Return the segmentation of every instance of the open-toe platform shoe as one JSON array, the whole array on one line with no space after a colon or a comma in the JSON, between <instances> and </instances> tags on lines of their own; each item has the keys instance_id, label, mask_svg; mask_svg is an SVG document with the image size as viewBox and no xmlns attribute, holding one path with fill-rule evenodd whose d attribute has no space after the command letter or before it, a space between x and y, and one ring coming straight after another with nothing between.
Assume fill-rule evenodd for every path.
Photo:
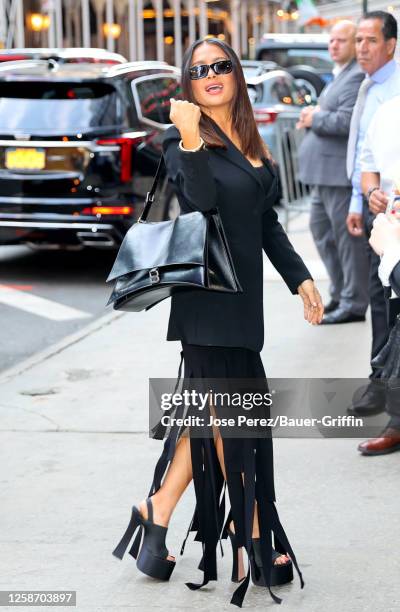
<instances>
[{"instance_id":1,"label":"open-toe platform shoe","mask_svg":"<svg viewBox=\"0 0 400 612\"><path fill-rule=\"evenodd\" d=\"M276 564L275 561L281 554L272 548L271 571L271 582L270 586L275 586L284 584L293 580L293 565L290 559L285 564ZM260 542L258 538L253 538L252 541L254 556L250 560L251 574L252 582L257 586L266 586L266 582L264 576L261 557ZM234 582L241 582L245 576L239 580L239 560L240 548L238 545L238 540L235 533L228 529L228 533L231 543L233 556L232 575L231 580Z\"/></svg>"},{"instance_id":2,"label":"open-toe platform shoe","mask_svg":"<svg viewBox=\"0 0 400 612\"><path fill-rule=\"evenodd\" d=\"M292 581L293 579L293 565L290 559L286 563L276 564L275 560L283 554L273 549L272 548L271 584L270 586L282 585ZM251 575L253 583L257 586L266 586L266 583L263 570L263 566L261 557L260 540L253 538L252 541L254 556L250 561L251 569Z\"/></svg>"},{"instance_id":3,"label":"open-toe platform shoe","mask_svg":"<svg viewBox=\"0 0 400 612\"><path fill-rule=\"evenodd\" d=\"M175 560L167 559L169 553L166 547L165 541L168 528L154 523L153 518L153 507L150 497L146 501L148 514L148 518L144 519L136 506L133 506L131 518L127 528L121 540L112 554L121 560L138 527L144 533L142 543L138 553L140 538L139 533L129 553L137 560L137 566L140 571L153 578L161 580L168 581L176 564Z\"/></svg>"}]
</instances>

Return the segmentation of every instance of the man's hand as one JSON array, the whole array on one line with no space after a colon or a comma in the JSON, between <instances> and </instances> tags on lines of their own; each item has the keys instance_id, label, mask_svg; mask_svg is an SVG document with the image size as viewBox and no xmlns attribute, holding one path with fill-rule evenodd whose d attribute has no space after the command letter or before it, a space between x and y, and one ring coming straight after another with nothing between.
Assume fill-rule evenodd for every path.
<instances>
[{"instance_id":1,"label":"man's hand","mask_svg":"<svg viewBox=\"0 0 400 612\"><path fill-rule=\"evenodd\" d=\"M381 257L385 251L385 250L393 246L400 249L400 222L395 216L391 216L379 213L373 223L373 226L370 237L369 242L374 251Z\"/></svg>"},{"instance_id":2,"label":"man's hand","mask_svg":"<svg viewBox=\"0 0 400 612\"><path fill-rule=\"evenodd\" d=\"M347 229L352 236L358 236L362 235L364 231L363 226L362 214L358 213L349 213L346 220Z\"/></svg>"},{"instance_id":3,"label":"man's hand","mask_svg":"<svg viewBox=\"0 0 400 612\"><path fill-rule=\"evenodd\" d=\"M375 189L372 193L368 201L369 209L374 215L385 212L389 198L388 198L387 194L379 189Z\"/></svg>"},{"instance_id":4,"label":"man's hand","mask_svg":"<svg viewBox=\"0 0 400 612\"><path fill-rule=\"evenodd\" d=\"M307 279L300 284L297 289L300 296L303 301L304 311L304 318L309 322L314 325L320 324L323 317L324 309L321 297L318 290L311 279Z\"/></svg>"},{"instance_id":5,"label":"man's hand","mask_svg":"<svg viewBox=\"0 0 400 612\"><path fill-rule=\"evenodd\" d=\"M318 112L319 108L319 106L308 106L303 109L302 110L300 114L299 120L296 125L297 130L298 129L305 128L310 128L312 124L312 117L314 112Z\"/></svg>"}]
</instances>

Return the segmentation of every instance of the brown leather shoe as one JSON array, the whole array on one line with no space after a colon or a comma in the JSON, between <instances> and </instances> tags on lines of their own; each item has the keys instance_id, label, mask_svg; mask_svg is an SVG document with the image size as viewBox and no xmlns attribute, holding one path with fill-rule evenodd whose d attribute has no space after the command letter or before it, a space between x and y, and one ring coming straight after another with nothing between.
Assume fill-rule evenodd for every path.
<instances>
[{"instance_id":1,"label":"brown leather shoe","mask_svg":"<svg viewBox=\"0 0 400 612\"><path fill-rule=\"evenodd\" d=\"M386 454L400 450L400 430L388 426L380 435L380 436L363 442L359 444L358 449L363 455L379 455Z\"/></svg>"}]
</instances>

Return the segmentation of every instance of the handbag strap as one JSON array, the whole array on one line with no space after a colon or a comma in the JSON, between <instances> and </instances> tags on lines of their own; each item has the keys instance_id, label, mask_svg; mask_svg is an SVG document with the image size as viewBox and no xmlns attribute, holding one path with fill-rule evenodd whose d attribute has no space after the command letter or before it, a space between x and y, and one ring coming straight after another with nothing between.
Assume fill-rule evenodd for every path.
<instances>
[{"instance_id":1,"label":"handbag strap","mask_svg":"<svg viewBox=\"0 0 400 612\"><path fill-rule=\"evenodd\" d=\"M152 205L154 201L155 194L159 180L163 163L165 163L163 154L161 154L156 171L150 191L146 195L144 207L142 212L137 221L142 223L146 222L149 213Z\"/></svg>"}]
</instances>

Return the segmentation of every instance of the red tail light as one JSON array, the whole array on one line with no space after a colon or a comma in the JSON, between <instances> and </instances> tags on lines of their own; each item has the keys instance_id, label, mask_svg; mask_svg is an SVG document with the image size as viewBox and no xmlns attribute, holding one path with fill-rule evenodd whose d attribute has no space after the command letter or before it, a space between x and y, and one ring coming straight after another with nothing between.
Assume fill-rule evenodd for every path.
<instances>
[{"instance_id":1,"label":"red tail light","mask_svg":"<svg viewBox=\"0 0 400 612\"><path fill-rule=\"evenodd\" d=\"M0 62L13 61L21 60L30 59L30 55L18 54L6 54L2 55L0 52Z\"/></svg>"},{"instance_id":2,"label":"red tail light","mask_svg":"<svg viewBox=\"0 0 400 612\"><path fill-rule=\"evenodd\" d=\"M277 111L266 108L253 108L254 116L257 124L270 124L274 123L277 119L278 115Z\"/></svg>"},{"instance_id":3,"label":"red tail light","mask_svg":"<svg viewBox=\"0 0 400 612\"><path fill-rule=\"evenodd\" d=\"M130 215L133 211L133 207L129 206L95 206L93 207L87 207L82 210L81 214L95 215L99 214L104 215Z\"/></svg>"},{"instance_id":4,"label":"red tail light","mask_svg":"<svg viewBox=\"0 0 400 612\"><path fill-rule=\"evenodd\" d=\"M115 138L105 138L97 140L97 145L117 145L120 147L121 161L121 165L120 176L121 182L129 182L132 178L132 147L138 143L140 139L135 138L123 137L117 137Z\"/></svg>"}]
</instances>

